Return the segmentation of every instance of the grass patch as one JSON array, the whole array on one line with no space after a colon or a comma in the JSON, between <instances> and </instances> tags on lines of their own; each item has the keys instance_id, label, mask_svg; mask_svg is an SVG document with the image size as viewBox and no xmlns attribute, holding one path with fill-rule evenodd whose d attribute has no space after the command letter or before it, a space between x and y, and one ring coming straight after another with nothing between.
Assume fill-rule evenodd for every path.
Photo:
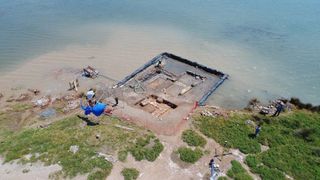
<instances>
[{"instance_id":1,"label":"grass patch","mask_svg":"<svg viewBox=\"0 0 320 180\"><path fill-rule=\"evenodd\" d=\"M118 160L122 162L125 162L127 158L128 153L129 152L125 150L121 150L119 151L118 152Z\"/></svg>"},{"instance_id":2,"label":"grass patch","mask_svg":"<svg viewBox=\"0 0 320 180\"><path fill-rule=\"evenodd\" d=\"M163 151L164 147L160 141L156 137L152 135L150 135L145 138L141 138L143 137L137 139L135 145L130 148L129 149L130 152L137 161L141 161L141 160L145 159L149 161L154 161L160 154Z\"/></svg>"},{"instance_id":3,"label":"grass patch","mask_svg":"<svg viewBox=\"0 0 320 180\"><path fill-rule=\"evenodd\" d=\"M124 177L124 180L135 180L137 179L139 175L139 171L134 168L124 168L121 172L121 173Z\"/></svg>"},{"instance_id":4,"label":"grass patch","mask_svg":"<svg viewBox=\"0 0 320 180\"><path fill-rule=\"evenodd\" d=\"M102 180L106 179L106 173L103 171L99 170L97 171L96 171L88 175L87 179L90 180Z\"/></svg>"},{"instance_id":5,"label":"grass patch","mask_svg":"<svg viewBox=\"0 0 320 180\"><path fill-rule=\"evenodd\" d=\"M106 153L112 153L119 149L124 149L128 144L132 144L137 137L144 136L138 128L136 131L127 131L114 127L114 124L122 124L128 126L130 125L120 121L118 119L106 117L100 120L108 123L107 125L91 126L82 127L83 121L77 117L71 117L63 120L59 121L44 129L29 129L10 135L2 141L0 148L0 154L4 155L6 163L18 159L22 162L34 162L39 160L43 162L47 165L56 164L62 165L63 177L74 177L79 174L83 174L90 173L87 179L105 179L112 169L112 164L104 159L103 157L99 157L96 152L100 151L104 147L108 147L109 151ZM73 145L77 145L80 149L75 153L70 152L69 148ZM33 155L29 160L24 158L25 155ZM99 140L95 138L98 132L100 136Z\"/></svg>"},{"instance_id":6,"label":"grass patch","mask_svg":"<svg viewBox=\"0 0 320 180\"><path fill-rule=\"evenodd\" d=\"M253 180L253 179L241 165L238 161L234 160L232 161L231 162L232 166L230 170L228 170L227 175L232 178L236 180Z\"/></svg>"},{"instance_id":7,"label":"grass patch","mask_svg":"<svg viewBox=\"0 0 320 180\"><path fill-rule=\"evenodd\" d=\"M179 156L179 157L182 161L190 163L194 163L200 159L203 155L203 151L199 148L197 148L194 150L190 149L192 148L184 147L180 147L177 152L178 152Z\"/></svg>"},{"instance_id":8,"label":"grass patch","mask_svg":"<svg viewBox=\"0 0 320 180\"><path fill-rule=\"evenodd\" d=\"M198 117L195 122L200 131L209 137L214 139L224 146L227 140L226 146L239 149L245 153L250 153L245 162L246 162L253 172L258 174L264 179L285 179L284 173L296 179L315 179L320 176L320 114L302 110L298 110L288 113L283 113L278 117L256 116L254 117L250 114L234 114L229 119L225 120L218 118ZM254 127L246 124L247 119L255 120L256 124L263 123L261 132L257 138L250 138L250 134L254 132ZM260 152L260 148L259 143L270 147L270 149L264 152Z\"/></svg>"},{"instance_id":9,"label":"grass patch","mask_svg":"<svg viewBox=\"0 0 320 180\"><path fill-rule=\"evenodd\" d=\"M225 176L221 176L217 179L220 180L227 180L229 179Z\"/></svg>"},{"instance_id":10,"label":"grass patch","mask_svg":"<svg viewBox=\"0 0 320 180\"><path fill-rule=\"evenodd\" d=\"M240 149L239 150L244 153L257 153L261 151L261 149L258 141L249 137L249 135L254 132L254 128L246 124L245 120L251 117L247 115L232 115L227 121L223 118L219 117L215 118L207 117L202 117L196 118L195 124L203 134L209 137L215 139L219 143L228 147Z\"/></svg>"},{"instance_id":11,"label":"grass patch","mask_svg":"<svg viewBox=\"0 0 320 180\"><path fill-rule=\"evenodd\" d=\"M10 106L12 109L12 111L17 112L21 112L29 109L32 108L32 105L29 104L17 103L15 104L14 104Z\"/></svg>"},{"instance_id":12,"label":"grass patch","mask_svg":"<svg viewBox=\"0 0 320 180\"><path fill-rule=\"evenodd\" d=\"M185 130L182 134L182 140L185 142L190 146L199 146L204 147L206 144L207 143L205 138L203 137L193 130Z\"/></svg>"}]
</instances>

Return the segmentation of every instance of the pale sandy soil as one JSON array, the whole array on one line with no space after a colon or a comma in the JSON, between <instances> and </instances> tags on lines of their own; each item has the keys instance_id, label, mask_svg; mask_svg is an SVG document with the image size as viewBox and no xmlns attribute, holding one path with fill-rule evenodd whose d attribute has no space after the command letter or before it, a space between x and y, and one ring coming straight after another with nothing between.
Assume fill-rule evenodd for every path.
<instances>
[{"instance_id":1,"label":"pale sandy soil","mask_svg":"<svg viewBox=\"0 0 320 180\"><path fill-rule=\"evenodd\" d=\"M107 179L110 180L117 179L121 179L124 177L120 174L123 168L136 168L140 173L139 180L164 180L162 179L170 180L183 179L202 180L200 179L206 180L208 179L210 172L208 165L211 158L217 154L220 155L222 154L223 150L222 146L221 146L213 140L209 139L205 149L210 151L209 154L204 155L201 159L194 164L188 164L181 161L179 159L174 153L180 146L186 146L186 144L182 141L180 136L160 136L161 141L164 145L164 150L157 159L153 162L149 162L145 160L139 162L134 160L134 159L130 154L126 162L116 162L111 173ZM217 158L215 158L215 162L219 164L221 172L220 175L222 176L226 174L227 170L231 168L230 162L235 159L239 161L244 165L243 160L245 156L237 150L231 150L232 154ZM250 173L256 180L260 178L254 175L255 174Z\"/></svg>"},{"instance_id":2,"label":"pale sandy soil","mask_svg":"<svg viewBox=\"0 0 320 180\"><path fill-rule=\"evenodd\" d=\"M54 172L58 171L62 169L59 165L55 165L45 166L41 163L36 163L30 164L30 163L23 165L21 163L13 162L3 164L3 160L0 156L0 179L3 180L41 180L48 179L49 175Z\"/></svg>"}]
</instances>

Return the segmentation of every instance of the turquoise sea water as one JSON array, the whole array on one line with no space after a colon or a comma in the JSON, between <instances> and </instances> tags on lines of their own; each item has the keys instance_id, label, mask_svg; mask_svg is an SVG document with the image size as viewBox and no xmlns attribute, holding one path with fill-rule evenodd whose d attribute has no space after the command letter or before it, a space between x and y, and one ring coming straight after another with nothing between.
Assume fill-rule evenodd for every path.
<instances>
[{"instance_id":1,"label":"turquoise sea water","mask_svg":"<svg viewBox=\"0 0 320 180\"><path fill-rule=\"evenodd\" d=\"M304 101L320 105L320 0L236 0L105 0L80 0L0 0L0 71L5 71L15 67L20 63L48 52L62 49L71 44L98 44L102 43L99 37L103 32L96 34L75 33L69 30L91 23L110 24L120 23L125 24L138 24L142 26L159 25L173 27L186 32L193 38L216 44L231 44L251 52L246 62L229 60L228 66L219 66L219 60L213 64L204 60L204 64L217 65L217 68L230 74L232 78L217 93L217 95L210 100L219 102L227 106L257 96L261 96L265 99L284 96L285 97L295 96L299 97ZM234 82L246 70L246 76L250 77L249 82L241 83ZM232 57L237 60L237 52L233 52ZM248 68L236 68L232 66L246 67ZM200 48L196 43L194 49Z\"/></svg>"}]
</instances>

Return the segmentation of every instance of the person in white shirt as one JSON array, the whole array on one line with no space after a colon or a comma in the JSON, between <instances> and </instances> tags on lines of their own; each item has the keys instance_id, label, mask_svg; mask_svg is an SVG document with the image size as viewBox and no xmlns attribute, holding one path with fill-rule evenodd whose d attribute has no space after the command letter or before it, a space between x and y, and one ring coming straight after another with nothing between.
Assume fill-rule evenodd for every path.
<instances>
[{"instance_id":1,"label":"person in white shirt","mask_svg":"<svg viewBox=\"0 0 320 180\"><path fill-rule=\"evenodd\" d=\"M93 89L89 89L89 90L86 94L86 99L89 100L93 100L94 96L95 98L95 93Z\"/></svg>"}]
</instances>

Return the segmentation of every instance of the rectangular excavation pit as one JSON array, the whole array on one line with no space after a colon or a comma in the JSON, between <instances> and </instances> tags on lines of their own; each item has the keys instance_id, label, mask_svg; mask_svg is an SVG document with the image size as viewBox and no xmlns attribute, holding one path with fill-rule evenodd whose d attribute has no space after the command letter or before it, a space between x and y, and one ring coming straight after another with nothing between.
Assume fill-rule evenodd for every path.
<instances>
[{"instance_id":1,"label":"rectangular excavation pit","mask_svg":"<svg viewBox=\"0 0 320 180\"><path fill-rule=\"evenodd\" d=\"M114 87L122 91L122 99L124 103L123 108L119 109L119 114L136 123L144 126L149 129L161 134L169 135L179 131L179 128L184 125L186 117L199 105L204 105L209 96L228 78L228 75L216 70L189 60L179 57L169 53L162 53L145 64L127 76L121 81L117 83Z\"/></svg>"},{"instance_id":2,"label":"rectangular excavation pit","mask_svg":"<svg viewBox=\"0 0 320 180\"><path fill-rule=\"evenodd\" d=\"M163 77L157 77L148 84L147 87L152 89L155 90L162 90L167 88L173 84L173 81L167 78Z\"/></svg>"},{"instance_id":3,"label":"rectangular excavation pit","mask_svg":"<svg viewBox=\"0 0 320 180\"><path fill-rule=\"evenodd\" d=\"M138 101L135 105L141 109L153 115L154 116L159 117L161 116L170 110L177 108L178 106L169 101L155 95L151 95Z\"/></svg>"}]
</instances>

